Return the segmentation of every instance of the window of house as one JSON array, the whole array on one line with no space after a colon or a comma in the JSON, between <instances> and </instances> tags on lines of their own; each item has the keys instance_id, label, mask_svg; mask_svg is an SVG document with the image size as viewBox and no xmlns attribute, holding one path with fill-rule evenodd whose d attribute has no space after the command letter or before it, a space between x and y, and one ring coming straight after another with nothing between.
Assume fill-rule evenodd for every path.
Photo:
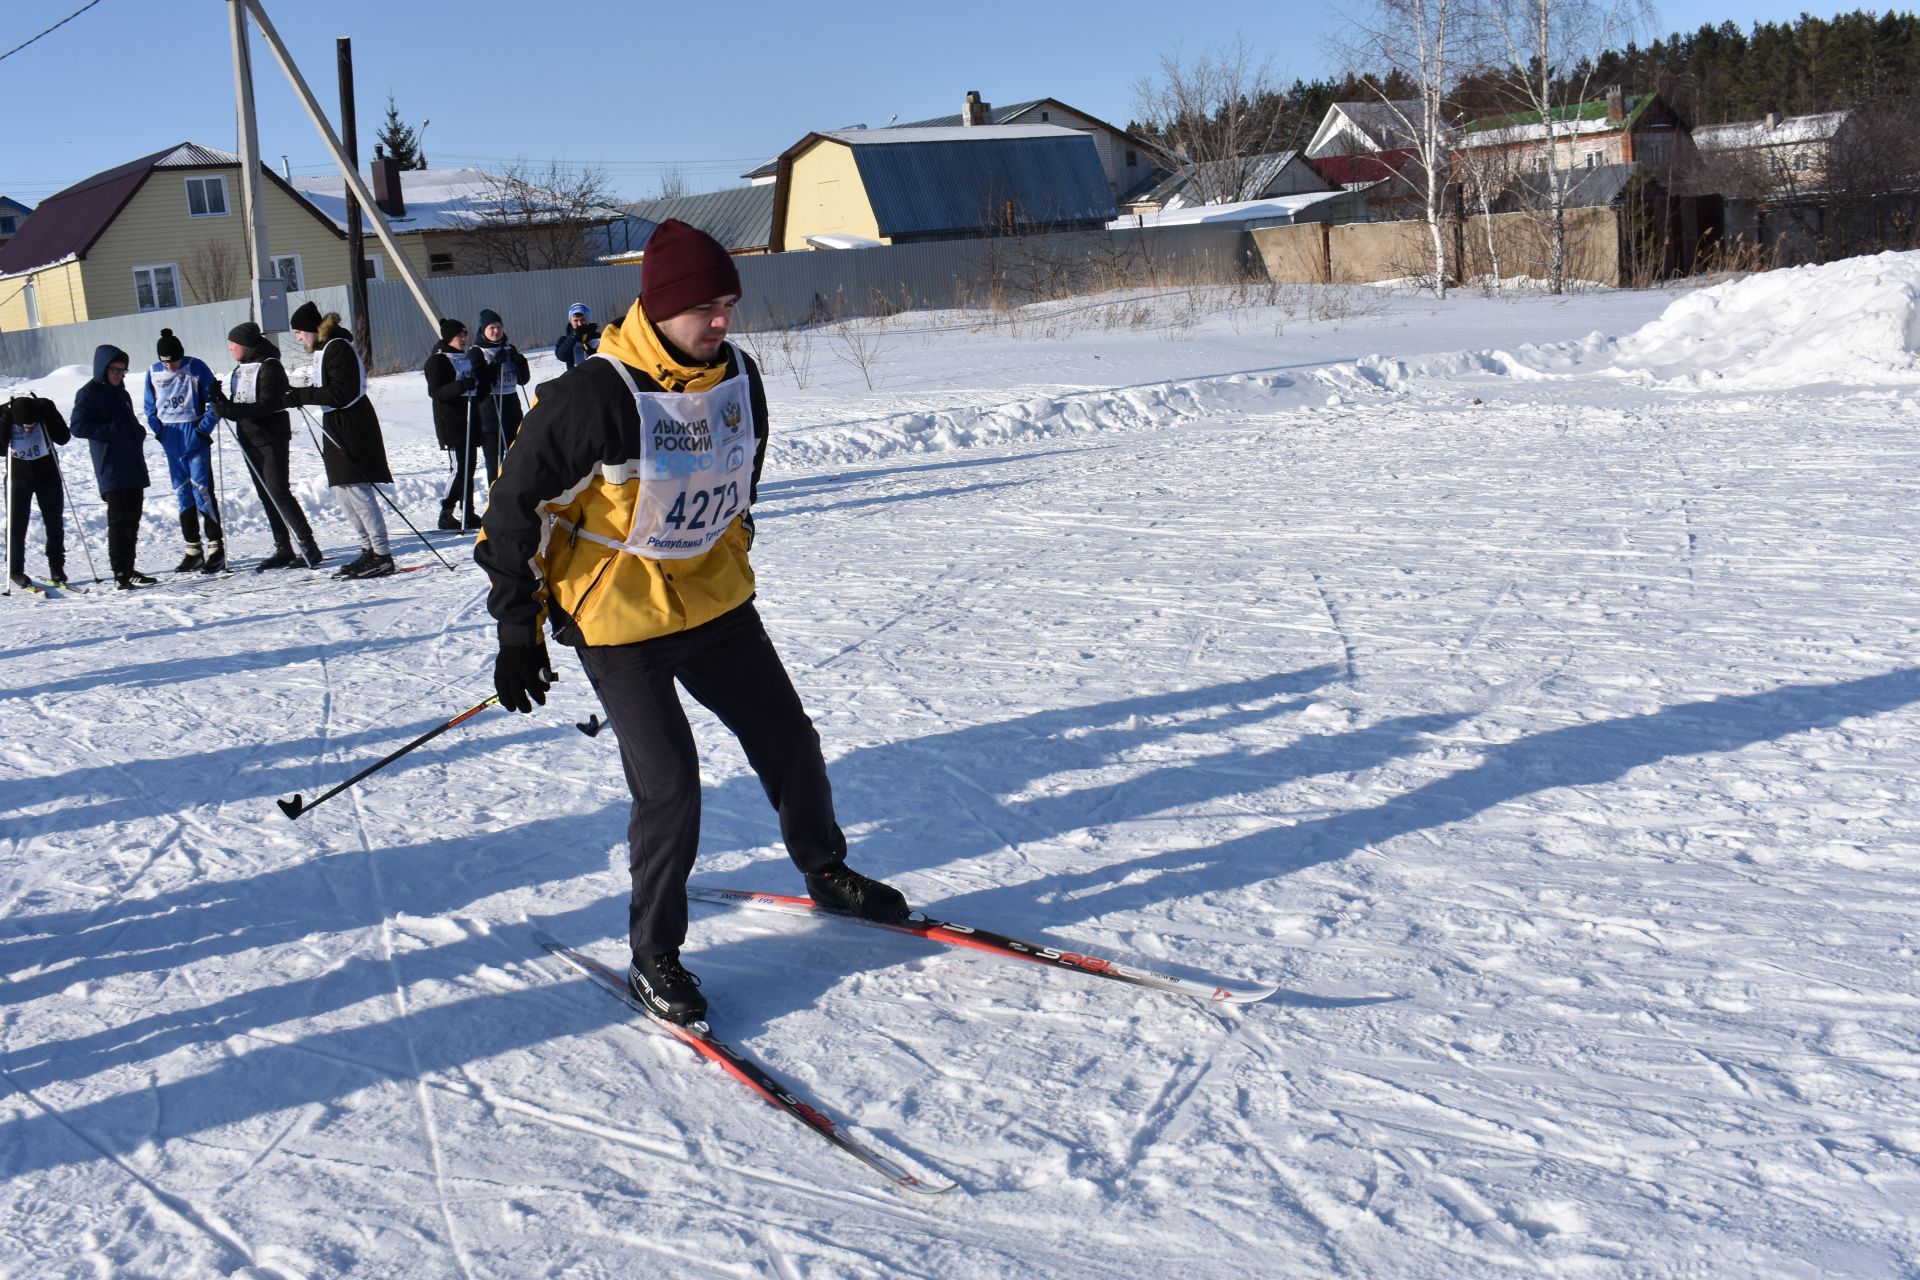
<instances>
[{"instance_id":1,"label":"window of house","mask_svg":"<svg viewBox=\"0 0 1920 1280\"><path fill-rule=\"evenodd\" d=\"M1050 113L1047 111L1042 111L1041 116L1041 122L1047 122L1050 118Z\"/></svg>"},{"instance_id":2,"label":"window of house","mask_svg":"<svg viewBox=\"0 0 1920 1280\"><path fill-rule=\"evenodd\" d=\"M143 311L174 308L180 306L177 278L177 268L172 264L137 266L133 269L137 309Z\"/></svg>"},{"instance_id":3,"label":"window of house","mask_svg":"<svg viewBox=\"0 0 1920 1280\"><path fill-rule=\"evenodd\" d=\"M1795 150L1792 154L1792 168L1794 172L1799 173L1807 172L1810 167L1809 158L1806 150Z\"/></svg>"},{"instance_id":4,"label":"window of house","mask_svg":"<svg viewBox=\"0 0 1920 1280\"><path fill-rule=\"evenodd\" d=\"M16 216L0 216L0 235L12 236L17 230L18 220Z\"/></svg>"},{"instance_id":5,"label":"window of house","mask_svg":"<svg viewBox=\"0 0 1920 1280\"><path fill-rule=\"evenodd\" d=\"M363 279L374 283L383 279L381 258L377 255L369 255L363 259Z\"/></svg>"},{"instance_id":6,"label":"window of house","mask_svg":"<svg viewBox=\"0 0 1920 1280\"><path fill-rule=\"evenodd\" d=\"M454 261L452 253L430 253L428 257L430 273L437 274L446 274L454 271Z\"/></svg>"},{"instance_id":7,"label":"window of house","mask_svg":"<svg viewBox=\"0 0 1920 1280\"><path fill-rule=\"evenodd\" d=\"M285 282L288 292L298 292L304 287L300 256L296 253L285 255L276 255L271 258L271 274Z\"/></svg>"},{"instance_id":8,"label":"window of house","mask_svg":"<svg viewBox=\"0 0 1920 1280\"><path fill-rule=\"evenodd\" d=\"M1590 150L1584 153L1584 164L1586 168L1591 169L1597 168L1600 164L1602 159L1602 152L1597 150Z\"/></svg>"},{"instance_id":9,"label":"window of house","mask_svg":"<svg viewBox=\"0 0 1920 1280\"><path fill-rule=\"evenodd\" d=\"M228 211L224 176L193 177L185 180L190 217L225 216Z\"/></svg>"},{"instance_id":10,"label":"window of house","mask_svg":"<svg viewBox=\"0 0 1920 1280\"><path fill-rule=\"evenodd\" d=\"M1125 163L1127 167L1137 167L1138 160L1136 150L1132 149L1128 149L1125 154Z\"/></svg>"}]
</instances>

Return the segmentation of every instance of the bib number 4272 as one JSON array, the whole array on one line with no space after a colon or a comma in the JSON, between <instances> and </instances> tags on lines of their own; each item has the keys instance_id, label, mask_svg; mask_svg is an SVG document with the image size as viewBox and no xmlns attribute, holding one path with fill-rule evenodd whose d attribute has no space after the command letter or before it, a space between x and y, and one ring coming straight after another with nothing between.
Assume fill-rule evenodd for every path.
<instances>
[{"instance_id":1,"label":"bib number 4272","mask_svg":"<svg viewBox=\"0 0 1920 1280\"><path fill-rule=\"evenodd\" d=\"M741 508L738 482L730 482L725 485L680 493L663 519L664 523L678 530L692 531L721 526L732 519Z\"/></svg>"}]
</instances>

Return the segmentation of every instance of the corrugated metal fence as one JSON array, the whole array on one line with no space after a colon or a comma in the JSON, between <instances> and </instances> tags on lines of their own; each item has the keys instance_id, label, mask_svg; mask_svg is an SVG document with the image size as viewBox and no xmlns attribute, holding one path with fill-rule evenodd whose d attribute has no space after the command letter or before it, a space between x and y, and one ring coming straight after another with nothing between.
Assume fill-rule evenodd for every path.
<instances>
[{"instance_id":1,"label":"corrugated metal fence","mask_svg":"<svg viewBox=\"0 0 1920 1280\"><path fill-rule=\"evenodd\" d=\"M1263 270L1249 234L1242 227L1201 225L913 244L851 250L785 253L737 258L744 297L737 328L756 331L908 310L1017 305L1032 300L1134 285L1235 278ZM481 308L499 312L509 334L526 350L549 346L564 329L567 306L584 301L601 322L624 313L640 290L639 265L429 279L427 287L442 315L460 318L475 330ZM248 316L248 302L237 301L0 335L0 372L34 378L65 364L90 364L94 346L109 341L146 360L162 326L172 328L190 351L223 368L225 333ZM374 282L368 287L377 373L419 367L437 339L402 282ZM324 311L347 310L344 287L303 294ZM284 353L298 354L290 340L281 341Z\"/></svg>"},{"instance_id":2,"label":"corrugated metal fence","mask_svg":"<svg viewBox=\"0 0 1920 1280\"><path fill-rule=\"evenodd\" d=\"M171 329L189 354L198 356L218 371L231 366L226 350L226 333L251 317L251 301L243 299L154 311L75 324L0 333L0 374L30 378L39 377L63 366L79 365L91 370L94 352L99 345L110 344L128 352L135 371L155 360L155 344L163 328ZM344 286L290 294L289 310L310 299L323 311L347 311L347 290ZM299 355L298 345L284 335L277 340L283 355Z\"/></svg>"}]
</instances>

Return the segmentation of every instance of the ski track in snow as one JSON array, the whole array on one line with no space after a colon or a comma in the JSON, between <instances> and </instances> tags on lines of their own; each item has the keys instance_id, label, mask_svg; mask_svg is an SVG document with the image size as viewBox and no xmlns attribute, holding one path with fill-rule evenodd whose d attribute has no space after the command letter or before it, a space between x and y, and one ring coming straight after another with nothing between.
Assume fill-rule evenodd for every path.
<instances>
[{"instance_id":1,"label":"ski track in snow","mask_svg":"<svg viewBox=\"0 0 1920 1280\"><path fill-rule=\"evenodd\" d=\"M964 1189L912 1203L539 954L536 926L612 960L620 955L626 803L614 742L573 730L597 706L573 663L540 716L485 713L291 824L271 800L319 792L488 693L492 635L469 539L429 535L458 568L352 585L296 572L51 600L8 599L0 688L17 729L0 753L0 1274L296 1277L668 1274L717 1277L1914 1275L1920 1268L1920 984L1914 980L1920 805L1915 380L1714 390L1696 357L1672 385L1589 366L1668 298L1602 294L1564 300L1391 299L1335 328L1258 307L1185 328L1057 333L906 316L881 329L875 392L820 350L806 388L768 363L775 436L758 510L761 607L825 741L855 861L941 916L1096 951L1281 983L1265 1005L1227 1010L836 924L701 908L688 947L723 1036L878 1145ZM696 710L706 786L703 881L794 891L771 815L734 742ZM432 512L445 481L416 374L373 384L408 512ZM266 545L252 493L227 497L240 555ZM142 561L171 559L164 492L150 492ZM316 527L338 563L345 527L325 504ZM100 506L76 488L76 514L100 541ZM1646 337L1615 347L1666 369ZM403 561L431 562L395 519Z\"/></svg>"}]
</instances>

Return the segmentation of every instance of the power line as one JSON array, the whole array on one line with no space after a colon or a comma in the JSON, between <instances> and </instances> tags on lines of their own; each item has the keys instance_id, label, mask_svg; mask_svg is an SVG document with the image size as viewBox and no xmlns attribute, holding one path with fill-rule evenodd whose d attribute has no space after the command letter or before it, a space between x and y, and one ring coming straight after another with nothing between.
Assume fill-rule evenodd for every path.
<instances>
[{"instance_id":1,"label":"power line","mask_svg":"<svg viewBox=\"0 0 1920 1280\"><path fill-rule=\"evenodd\" d=\"M36 42L99 4L102 0L91 0L78 10L14 48L0 54L0 60L7 58Z\"/></svg>"}]
</instances>

